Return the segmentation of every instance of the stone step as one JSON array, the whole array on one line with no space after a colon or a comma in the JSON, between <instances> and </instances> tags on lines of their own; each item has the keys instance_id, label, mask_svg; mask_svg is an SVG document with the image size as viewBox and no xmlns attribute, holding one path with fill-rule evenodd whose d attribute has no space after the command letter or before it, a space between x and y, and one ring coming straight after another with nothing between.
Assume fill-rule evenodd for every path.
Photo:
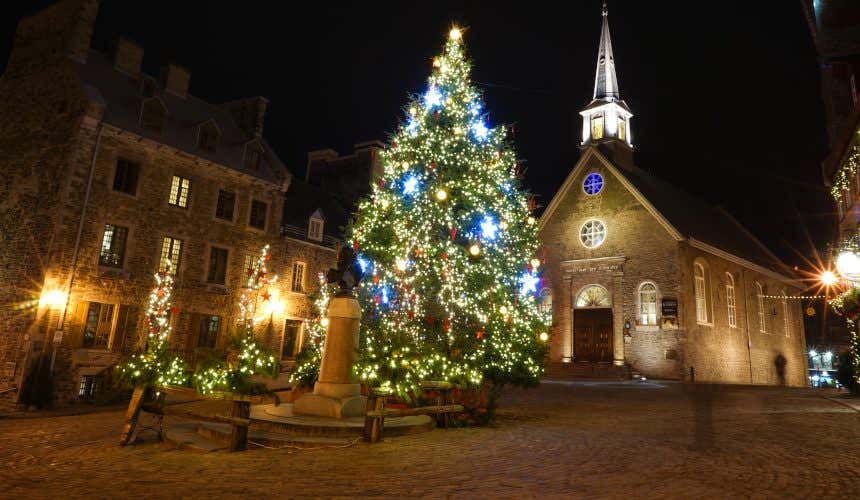
<instances>
[{"instance_id":1,"label":"stone step","mask_svg":"<svg viewBox=\"0 0 860 500\"><path fill-rule=\"evenodd\" d=\"M274 448L282 448L287 447L296 448L345 447L355 443L356 438L333 438L317 436L294 436L281 433L277 433L255 430L250 430L248 436L249 446L260 446ZM224 424L204 422L199 424L197 428L197 433L208 440L223 443L226 447L230 442L232 430L230 424Z\"/></svg>"},{"instance_id":2,"label":"stone step","mask_svg":"<svg viewBox=\"0 0 860 500\"><path fill-rule=\"evenodd\" d=\"M629 380L632 375L630 366L618 366L607 363L586 363L576 362L568 363L555 362L547 364L544 378L550 380L598 379L606 379Z\"/></svg>"},{"instance_id":3,"label":"stone step","mask_svg":"<svg viewBox=\"0 0 860 500\"><path fill-rule=\"evenodd\" d=\"M179 449L197 452L206 453L228 449L228 445L222 442L209 439L198 433L199 422L186 422L170 426L164 433L165 442Z\"/></svg>"}]
</instances>

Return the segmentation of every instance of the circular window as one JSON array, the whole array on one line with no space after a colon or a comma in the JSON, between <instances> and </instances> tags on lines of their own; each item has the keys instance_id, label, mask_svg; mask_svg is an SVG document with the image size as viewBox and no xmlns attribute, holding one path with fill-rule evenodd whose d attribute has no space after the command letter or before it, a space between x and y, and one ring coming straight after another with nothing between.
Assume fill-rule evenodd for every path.
<instances>
[{"instance_id":1,"label":"circular window","mask_svg":"<svg viewBox=\"0 0 860 500\"><path fill-rule=\"evenodd\" d=\"M602 176L598 173L592 173L587 175L583 182L583 191L588 195L596 195L601 191L604 184L604 180Z\"/></svg>"},{"instance_id":2,"label":"circular window","mask_svg":"<svg viewBox=\"0 0 860 500\"><path fill-rule=\"evenodd\" d=\"M606 229L603 223L595 219L591 219L583 224L580 230L580 239L583 245L589 248L595 248L601 245L605 239L606 235Z\"/></svg>"}]
</instances>

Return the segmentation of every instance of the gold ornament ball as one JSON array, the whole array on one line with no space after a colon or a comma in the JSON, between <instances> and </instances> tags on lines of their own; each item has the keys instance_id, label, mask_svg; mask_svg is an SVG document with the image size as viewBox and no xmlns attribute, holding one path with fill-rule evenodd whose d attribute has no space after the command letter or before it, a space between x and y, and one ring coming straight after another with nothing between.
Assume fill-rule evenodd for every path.
<instances>
[{"instance_id":1,"label":"gold ornament ball","mask_svg":"<svg viewBox=\"0 0 860 500\"><path fill-rule=\"evenodd\" d=\"M549 337L547 333L548 332L542 332L539 334L539 338L541 342L545 342L547 341Z\"/></svg>"},{"instance_id":2,"label":"gold ornament ball","mask_svg":"<svg viewBox=\"0 0 860 500\"><path fill-rule=\"evenodd\" d=\"M530 225L534 224L536 220L533 216L529 216L527 219L527 223Z\"/></svg>"},{"instance_id":3,"label":"gold ornament ball","mask_svg":"<svg viewBox=\"0 0 860 500\"><path fill-rule=\"evenodd\" d=\"M439 58L438 57L433 59L433 66L437 68L438 68L441 66L441 62Z\"/></svg>"},{"instance_id":4,"label":"gold ornament ball","mask_svg":"<svg viewBox=\"0 0 860 500\"><path fill-rule=\"evenodd\" d=\"M469 251L470 255L474 256L478 256L479 255L481 250L479 245L477 243L470 245Z\"/></svg>"},{"instance_id":5,"label":"gold ornament ball","mask_svg":"<svg viewBox=\"0 0 860 500\"><path fill-rule=\"evenodd\" d=\"M447 198L447 193L444 189L440 189L438 190L437 190L435 195L437 200L440 201L445 201Z\"/></svg>"},{"instance_id":6,"label":"gold ornament ball","mask_svg":"<svg viewBox=\"0 0 860 500\"><path fill-rule=\"evenodd\" d=\"M329 319L327 317L323 317L320 322L323 327L327 327L329 323Z\"/></svg>"},{"instance_id":7,"label":"gold ornament ball","mask_svg":"<svg viewBox=\"0 0 860 500\"><path fill-rule=\"evenodd\" d=\"M398 259L396 262L396 268L401 272L406 270L407 266L405 259Z\"/></svg>"}]
</instances>

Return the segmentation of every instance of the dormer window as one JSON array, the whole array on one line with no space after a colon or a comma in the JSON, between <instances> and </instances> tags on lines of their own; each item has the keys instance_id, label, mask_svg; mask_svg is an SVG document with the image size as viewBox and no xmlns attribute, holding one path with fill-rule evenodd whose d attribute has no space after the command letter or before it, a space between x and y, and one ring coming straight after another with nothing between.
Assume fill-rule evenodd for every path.
<instances>
[{"instance_id":1,"label":"dormer window","mask_svg":"<svg viewBox=\"0 0 860 500\"><path fill-rule=\"evenodd\" d=\"M312 240L318 241L322 241L323 237L324 220L323 220L321 212L318 209L311 217L309 220L308 233L308 238Z\"/></svg>"},{"instance_id":2,"label":"dormer window","mask_svg":"<svg viewBox=\"0 0 860 500\"><path fill-rule=\"evenodd\" d=\"M167 112L166 108L160 99L154 97L146 100L143 102L141 110L140 125L145 129L152 132L159 133L163 131L166 116Z\"/></svg>"},{"instance_id":3,"label":"dormer window","mask_svg":"<svg viewBox=\"0 0 860 500\"><path fill-rule=\"evenodd\" d=\"M198 126L198 132L197 145L200 150L212 153L216 153L218 143L220 136L220 132L213 121L208 121Z\"/></svg>"},{"instance_id":4,"label":"dormer window","mask_svg":"<svg viewBox=\"0 0 860 500\"><path fill-rule=\"evenodd\" d=\"M257 142L253 142L246 145L244 163L245 167L254 171L258 171L261 166L263 151L262 147Z\"/></svg>"},{"instance_id":5,"label":"dormer window","mask_svg":"<svg viewBox=\"0 0 860 500\"><path fill-rule=\"evenodd\" d=\"M140 89L141 97L145 99L148 98L154 97L157 87L156 83L154 79L148 76L143 76L141 79L141 84Z\"/></svg>"},{"instance_id":6,"label":"dormer window","mask_svg":"<svg viewBox=\"0 0 860 500\"><path fill-rule=\"evenodd\" d=\"M591 118L591 135L593 140L598 140L604 138L604 115L601 111L601 113L595 113Z\"/></svg>"}]
</instances>

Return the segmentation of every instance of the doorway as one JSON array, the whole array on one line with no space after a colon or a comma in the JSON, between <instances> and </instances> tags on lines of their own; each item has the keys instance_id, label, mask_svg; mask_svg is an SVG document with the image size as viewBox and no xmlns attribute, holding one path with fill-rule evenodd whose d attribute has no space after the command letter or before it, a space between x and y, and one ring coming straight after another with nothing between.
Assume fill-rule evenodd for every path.
<instances>
[{"instance_id":1,"label":"doorway","mask_svg":"<svg viewBox=\"0 0 860 500\"><path fill-rule=\"evenodd\" d=\"M574 360L578 362L613 362L613 331L612 308L596 308L594 309L574 309Z\"/></svg>"}]
</instances>

